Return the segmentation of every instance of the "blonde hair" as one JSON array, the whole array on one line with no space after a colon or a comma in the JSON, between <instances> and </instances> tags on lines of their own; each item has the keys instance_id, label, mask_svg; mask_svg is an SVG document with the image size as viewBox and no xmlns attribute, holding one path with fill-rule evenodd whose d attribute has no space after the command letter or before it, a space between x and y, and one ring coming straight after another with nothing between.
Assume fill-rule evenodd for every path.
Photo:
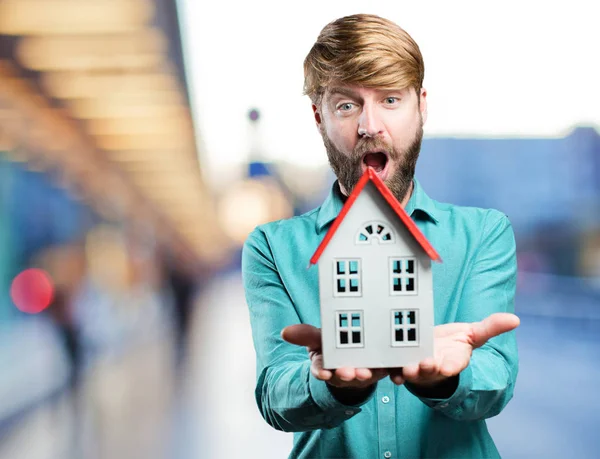
<instances>
[{"instance_id":1,"label":"blonde hair","mask_svg":"<svg viewBox=\"0 0 600 459\"><path fill-rule=\"evenodd\" d=\"M374 15L358 14L337 19L324 27L304 61L304 94L309 96L314 104L319 105L326 89L333 82L383 89L401 89L412 87L419 95L424 77L424 63L419 47L409 34L392 21Z\"/></svg>"}]
</instances>

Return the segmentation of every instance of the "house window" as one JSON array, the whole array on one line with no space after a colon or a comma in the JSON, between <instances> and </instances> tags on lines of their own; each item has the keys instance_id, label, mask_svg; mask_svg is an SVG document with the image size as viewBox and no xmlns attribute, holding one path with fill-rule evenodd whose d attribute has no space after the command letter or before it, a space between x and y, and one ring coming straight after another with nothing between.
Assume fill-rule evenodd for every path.
<instances>
[{"instance_id":1,"label":"house window","mask_svg":"<svg viewBox=\"0 0 600 459\"><path fill-rule=\"evenodd\" d=\"M393 243L394 241L393 233L386 222L372 221L363 225L359 230L356 237L356 244L369 244L376 240L380 243Z\"/></svg>"},{"instance_id":2,"label":"house window","mask_svg":"<svg viewBox=\"0 0 600 459\"><path fill-rule=\"evenodd\" d=\"M391 258L389 267L390 271L390 291L391 295L411 295L417 293L417 265L415 257L405 257L401 258Z\"/></svg>"},{"instance_id":3,"label":"house window","mask_svg":"<svg viewBox=\"0 0 600 459\"><path fill-rule=\"evenodd\" d=\"M361 284L360 280L361 276L360 267L360 259L339 259L334 261L334 291L334 296L361 296Z\"/></svg>"},{"instance_id":4,"label":"house window","mask_svg":"<svg viewBox=\"0 0 600 459\"><path fill-rule=\"evenodd\" d=\"M391 345L395 347L414 346L418 346L418 310L393 310L391 315L392 325L391 333L392 333Z\"/></svg>"},{"instance_id":5,"label":"house window","mask_svg":"<svg viewBox=\"0 0 600 459\"><path fill-rule=\"evenodd\" d=\"M337 339L336 343L338 348L364 347L364 327L362 311L336 311L336 333Z\"/></svg>"}]
</instances>

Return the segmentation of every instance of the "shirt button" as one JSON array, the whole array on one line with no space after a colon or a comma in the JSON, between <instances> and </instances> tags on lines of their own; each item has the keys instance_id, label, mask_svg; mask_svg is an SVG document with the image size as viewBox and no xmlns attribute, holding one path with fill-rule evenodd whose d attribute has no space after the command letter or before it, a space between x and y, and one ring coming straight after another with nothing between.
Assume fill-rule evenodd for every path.
<instances>
[{"instance_id":1,"label":"shirt button","mask_svg":"<svg viewBox=\"0 0 600 459\"><path fill-rule=\"evenodd\" d=\"M388 459L391 458L392 454L390 451L387 451L383 454L384 458Z\"/></svg>"},{"instance_id":2,"label":"shirt button","mask_svg":"<svg viewBox=\"0 0 600 459\"><path fill-rule=\"evenodd\" d=\"M350 410L346 410L348 411L345 411L345 414L349 416L354 414L354 411Z\"/></svg>"},{"instance_id":3,"label":"shirt button","mask_svg":"<svg viewBox=\"0 0 600 459\"><path fill-rule=\"evenodd\" d=\"M381 400L384 404L387 404L390 400L388 396L383 396Z\"/></svg>"}]
</instances>

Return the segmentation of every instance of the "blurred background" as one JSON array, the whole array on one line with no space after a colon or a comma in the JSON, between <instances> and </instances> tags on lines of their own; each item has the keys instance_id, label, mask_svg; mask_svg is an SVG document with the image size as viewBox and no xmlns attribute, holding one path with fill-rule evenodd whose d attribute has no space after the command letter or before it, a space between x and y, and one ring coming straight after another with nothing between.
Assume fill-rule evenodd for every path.
<instances>
[{"instance_id":1,"label":"blurred background","mask_svg":"<svg viewBox=\"0 0 600 459\"><path fill-rule=\"evenodd\" d=\"M395 20L417 40L425 58L429 113L417 176L430 196L440 201L500 209L511 218L517 240L519 268L517 303L521 368L513 402L488 425L504 458L598 457L600 423L600 241L600 73L596 56L600 35L589 2L505 2L494 6L481 2L326 2L307 1L279 6L266 2L204 2L189 0L0 0L0 457L4 459L123 458L283 458L290 452L292 435L273 431L261 418L254 401L254 354L239 268L241 244L257 224L301 214L321 204L333 180L307 98L302 95L302 62L324 24L346 14L369 11Z\"/></svg>"}]
</instances>

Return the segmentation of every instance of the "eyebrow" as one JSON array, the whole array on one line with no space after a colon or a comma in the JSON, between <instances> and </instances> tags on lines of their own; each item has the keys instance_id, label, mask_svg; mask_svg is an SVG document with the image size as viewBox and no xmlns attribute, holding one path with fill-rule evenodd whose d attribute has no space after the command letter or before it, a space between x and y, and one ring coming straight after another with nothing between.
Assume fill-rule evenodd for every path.
<instances>
[{"instance_id":1,"label":"eyebrow","mask_svg":"<svg viewBox=\"0 0 600 459\"><path fill-rule=\"evenodd\" d=\"M356 98L358 95L356 92L351 89L343 87L334 87L328 91L330 96L339 95Z\"/></svg>"},{"instance_id":2,"label":"eyebrow","mask_svg":"<svg viewBox=\"0 0 600 459\"><path fill-rule=\"evenodd\" d=\"M336 86L329 90L329 96L332 97L336 95L340 95L353 98L360 98L360 95L355 91L349 88L340 86ZM404 93L405 89L375 89L381 93L392 93L399 92Z\"/></svg>"}]
</instances>

